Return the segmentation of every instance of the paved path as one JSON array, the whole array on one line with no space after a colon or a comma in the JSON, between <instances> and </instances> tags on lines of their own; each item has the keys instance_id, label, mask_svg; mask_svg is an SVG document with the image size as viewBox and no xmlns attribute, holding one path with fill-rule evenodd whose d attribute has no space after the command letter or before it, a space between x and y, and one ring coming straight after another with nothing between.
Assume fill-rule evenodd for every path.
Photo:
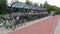
<instances>
[{"instance_id":1,"label":"paved path","mask_svg":"<svg viewBox=\"0 0 60 34\"><path fill-rule=\"evenodd\" d=\"M7 34L7 32L13 31L11 29L7 29L4 27L0 27L0 34Z\"/></svg>"},{"instance_id":2,"label":"paved path","mask_svg":"<svg viewBox=\"0 0 60 34\"><path fill-rule=\"evenodd\" d=\"M54 34L60 34L60 19L59 19L56 27L55 30Z\"/></svg>"},{"instance_id":3,"label":"paved path","mask_svg":"<svg viewBox=\"0 0 60 34\"><path fill-rule=\"evenodd\" d=\"M27 25L23 25L22 27L16 28L19 29L25 27L29 25L31 25L39 21L41 21L45 19L52 17L50 16L48 17L47 17L40 19L33 21L32 21L28 23L25 24ZM7 29L4 27L0 27L0 34L8 34L6 33L10 32L14 30L8 29ZM32 22L33 22L33 23L32 24Z\"/></svg>"},{"instance_id":4,"label":"paved path","mask_svg":"<svg viewBox=\"0 0 60 34\"><path fill-rule=\"evenodd\" d=\"M58 20L60 17L60 16L55 16L57 17L52 17L38 22L32 25L30 25L26 27L19 29L17 29L13 31L8 33L9 34L54 34L55 30Z\"/></svg>"}]
</instances>

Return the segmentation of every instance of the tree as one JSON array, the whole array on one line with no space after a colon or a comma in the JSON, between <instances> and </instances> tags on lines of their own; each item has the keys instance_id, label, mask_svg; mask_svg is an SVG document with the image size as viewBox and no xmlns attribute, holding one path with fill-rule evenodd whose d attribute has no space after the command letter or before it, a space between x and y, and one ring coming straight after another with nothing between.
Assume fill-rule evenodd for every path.
<instances>
[{"instance_id":1,"label":"tree","mask_svg":"<svg viewBox=\"0 0 60 34\"><path fill-rule=\"evenodd\" d=\"M44 7L47 7L49 5L47 1L44 2Z\"/></svg>"},{"instance_id":2,"label":"tree","mask_svg":"<svg viewBox=\"0 0 60 34\"><path fill-rule=\"evenodd\" d=\"M44 7L45 6L41 3L40 2L40 7Z\"/></svg>"},{"instance_id":3,"label":"tree","mask_svg":"<svg viewBox=\"0 0 60 34\"><path fill-rule=\"evenodd\" d=\"M39 7L38 3L34 3L34 6L38 6Z\"/></svg>"},{"instance_id":4,"label":"tree","mask_svg":"<svg viewBox=\"0 0 60 34\"><path fill-rule=\"evenodd\" d=\"M0 0L0 14L5 14L7 9L7 0Z\"/></svg>"},{"instance_id":5,"label":"tree","mask_svg":"<svg viewBox=\"0 0 60 34\"><path fill-rule=\"evenodd\" d=\"M11 2L12 4L20 1L16 0L11 0Z\"/></svg>"},{"instance_id":6,"label":"tree","mask_svg":"<svg viewBox=\"0 0 60 34\"><path fill-rule=\"evenodd\" d=\"M49 14L51 10L52 11L56 11L57 14L60 14L60 8L56 6L53 6L47 3L49 2L45 1L44 6L44 8L47 8Z\"/></svg>"},{"instance_id":7,"label":"tree","mask_svg":"<svg viewBox=\"0 0 60 34\"><path fill-rule=\"evenodd\" d=\"M26 0L25 4L32 5L33 5L31 1L27 0Z\"/></svg>"}]
</instances>

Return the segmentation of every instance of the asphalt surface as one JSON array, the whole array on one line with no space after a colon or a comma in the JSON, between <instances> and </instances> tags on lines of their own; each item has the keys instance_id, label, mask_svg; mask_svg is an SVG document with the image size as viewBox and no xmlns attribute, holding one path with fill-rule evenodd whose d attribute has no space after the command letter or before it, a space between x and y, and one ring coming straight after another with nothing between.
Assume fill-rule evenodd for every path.
<instances>
[{"instance_id":1,"label":"asphalt surface","mask_svg":"<svg viewBox=\"0 0 60 34\"><path fill-rule=\"evenodd\" d=\"M32 25L29 25L29 26L20 29L17 29L8 33L8 34L55 34L54 32L55 32L57 26L57 24L60 17L60 16L58 15L54 17L52 17L41 21L39 21L36 23ZM58 29L58 30L60 30ZM60 32L60 31L58 33ZM33 23L33 22L32 23Z\"/></svg>"},{"instance_id":2,"label":"asphalt surface","mask_svg":"<svg viewBox=\"0 0 60 34\"><path fill-rule=\"evenodd\" d=\"M39 22L37 21L41 21L50 17L51 16L40 19L33 21L32 21L28 23L25 23L27 24L22 26L22 27L17 28L15 29L19 29L25 27L26 27L33 24ZM3 26L4 27L0 27L0 34L6 34L13 31L14 30L8 29L7 29ZM32 22L33 22L33 23L32 24Z\"/></svg>"}]
</instances>

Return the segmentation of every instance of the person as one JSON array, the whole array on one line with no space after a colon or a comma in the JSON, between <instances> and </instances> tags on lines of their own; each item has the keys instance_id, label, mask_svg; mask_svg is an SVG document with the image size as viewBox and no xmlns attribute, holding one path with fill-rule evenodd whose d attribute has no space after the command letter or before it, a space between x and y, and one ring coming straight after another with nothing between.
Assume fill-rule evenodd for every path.
<instances>
[{"instance_id":1,"label":"person","mask_svg":"<svg viewBox=\"0 0 60 34\"><path fill-rule=\"evenodd\" d=\"M56 13L55 11L51 11L51 16L55 17Z\"/></svg>"}]
</instances>

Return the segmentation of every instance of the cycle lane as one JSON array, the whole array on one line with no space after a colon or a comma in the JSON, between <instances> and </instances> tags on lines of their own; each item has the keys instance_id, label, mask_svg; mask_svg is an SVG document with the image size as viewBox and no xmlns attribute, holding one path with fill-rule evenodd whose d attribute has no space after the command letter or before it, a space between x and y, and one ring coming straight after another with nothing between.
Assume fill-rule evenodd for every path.
<instances>
[{"instance_id":1,"label":"cycle lane","mask_svg":"<svg viewBox=\"0 0 60 34\"><path fill-rule=\"evenodd\" d=\"M57 17L52 17L39 22L34 24L27 27L26 27L19 29L16 30L8 33L9 34L54 34L55 29L57 22L60 17L60 16L55 16Z\"/></svg>"}]
</instances>

